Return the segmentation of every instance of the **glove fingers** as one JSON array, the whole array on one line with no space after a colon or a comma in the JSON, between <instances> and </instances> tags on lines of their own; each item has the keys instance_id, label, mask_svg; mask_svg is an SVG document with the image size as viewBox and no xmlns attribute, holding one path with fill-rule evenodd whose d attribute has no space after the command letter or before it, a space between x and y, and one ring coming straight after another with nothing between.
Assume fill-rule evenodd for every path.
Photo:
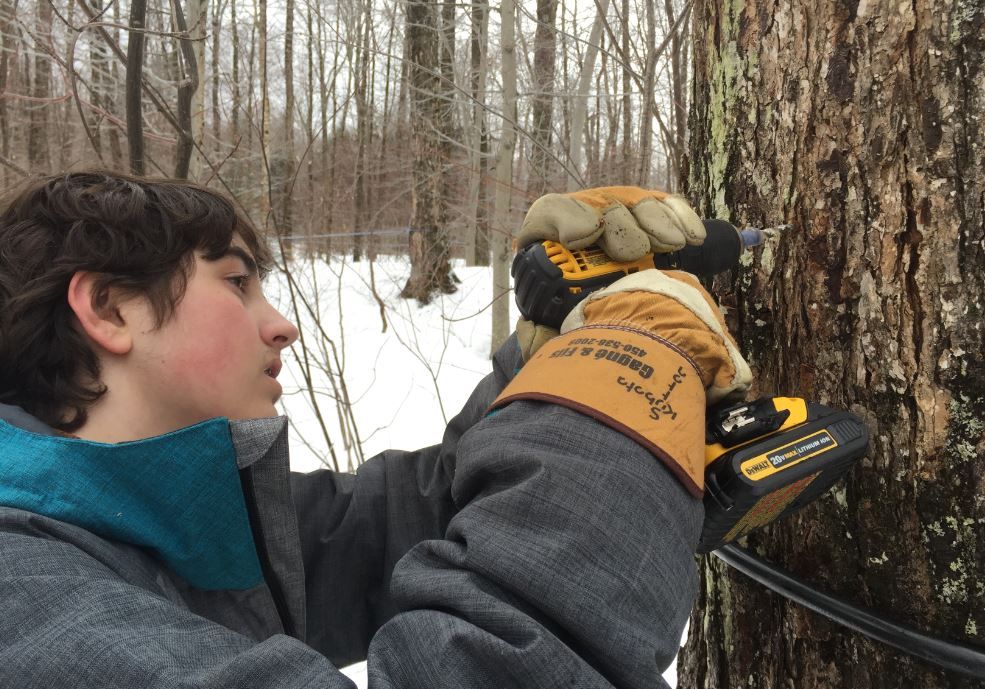
<instances>
[{"instance_id":1,"label":"glove fingers","mask_svg":"<svg viewBox=\"0 0 985 689\"><path fill-rule=\"evenodd\" d=\"M689 245L701 245L706 237L706 231L701 220L685 199L676 195L669 195L662 202L666 208L670 210L678 227Z\"/></svg>"},{"instance_id":2,"label":"glove fingers","mask_svg":"<svg viewBox=\"0 0 985 689\"><path fill-rule=\"evenodd\" d=\"M652 199L648 199L641 202L633 208L633 213L639 225L648 235L651 250L658 253L665 253L679 250L683 248L687 242L687 238L680 227L673 212L663 202Z\"/></svg>"},{"instance_id":3,"label":"glove fingers","mask_svg":"<svg viewBox=\"0 0 985 689\"><path fill-rule=\"evenodd\" d=\"M586 194L585 200L596 199L612 200L630 208L645 200L652 200L661 201L668 197L667 193L660 190L648 190L632 186L612 186L593 189L581 193ZM597 207L604 207L603 204Z\"/></svg>"},{"instance_id":4,"label":"glove fingers","mask_svg":"<svg viewBox=\"0 0 985 689\"><path fill-rule=\"evenodd\" d=\"M530 359L543 344L559 334L558 331L552 328L534 323L522 317L518 319L515 330L516 332L523 362L529 361Z\"/></svg>"},{"instance_id":5,"label":"glove fingers","mask_svg":"<svg viewBox=\"0 0 985 689\"><path fill-rule=\"evenodd\" d=\"M582 248L595 242L603 230L599 211L586 203L562 194L548 194L539 198L532 204L525 217L517 237L520 247L539 241L547 240L558 241L570 249Z\"/></svg>"},{"instance_id":6,"label":"glove fingers","mask_svg":"<svg viewBox=\"0 0 985 689\"><path fill-rule=\"evenodd\" d=\"M598 244L609 257L620 262L634 261L642 257L651 251L650 240L646 232L641 228L633 214L624 205L613 205L603 215L603 231L598 240Z\"/></svg>"}]
</instances>

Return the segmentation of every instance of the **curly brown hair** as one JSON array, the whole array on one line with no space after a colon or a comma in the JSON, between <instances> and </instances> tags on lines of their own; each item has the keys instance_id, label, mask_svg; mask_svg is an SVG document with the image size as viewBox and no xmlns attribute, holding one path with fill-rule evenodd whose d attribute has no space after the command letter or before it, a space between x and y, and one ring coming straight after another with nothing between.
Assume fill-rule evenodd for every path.
<instances>
[{"instance_id":1,"label":"curly brown hair","mask_svg":"<svg viewBox=\"0 0 985 689\"><path fill-rule=\"evenodd\" d=\"M227 252L235 236L240 236L254 256L263 275L272 264L269 250L253 225L229 198L206 187L180 180L141 178L99 170L69 173L33 179L13 194L0 216L0 402L17 405L54 428L71 433L87 421L87 409L107 391L100 381L99 359L77 327L67 299L68 284L77 270L98 273L96 299L104 301L111 287L148 300L159 328L166 323L183 297L197 250L208 260L217 260Z\"/></svg>"}]
</instances>

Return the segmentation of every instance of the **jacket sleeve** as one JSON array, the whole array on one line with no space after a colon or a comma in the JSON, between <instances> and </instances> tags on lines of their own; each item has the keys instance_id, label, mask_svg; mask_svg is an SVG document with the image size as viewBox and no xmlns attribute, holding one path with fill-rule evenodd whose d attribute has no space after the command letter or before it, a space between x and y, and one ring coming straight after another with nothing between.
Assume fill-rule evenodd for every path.
<instances>
[{"instance_id":1,"label":"jacket sleeve","mask_svg":"<svg viewBox=\"0 0 985 689\"><path fill-rule=\"evenodd\" d=\"M359 570L372 580L361 641L370 636L368 652L370 687L664 687L661 673L673 659L697 589L694 554L704 510L646 450L615 431L573 411L545 403L521 401L489 417L464 411L439 449L405 456L388 456L353 479L347 493L350 510L355 501L370 498L361 510L363 547L369 552ZM320 544L356 550L361 543L337 528L350 515L338 513L335 522L323 520L306 548L310 557ZM484 409L505 382L505 378L480 387L469 404ZM345 625L348 619L312 616L309 609L309 638L318 619L329 627ZM309 593L318 585L308 571ZM343 582L342 589L351 592L358 586ZM337 527L317 534L327 524Z\"/></svg>"},{"instance_id":2,"label":"jacket sleeve","mask_svg":"<svg viewBox=\"0 0 985 689\"><path fill-rule=\"evenodd\" d=\"M365 659L370 640L382 623L398 612L389 593L391 576L397 561L419 542L442 537L457 508L451 494L458 445L463 435L482 419L490 403L514 376L522 362L515 335L507 340L493 358L493 371L480 382L458 415L451 420L440 444L412 452L390 450L363 463L355 475L324 470L290 475L298 519L306 581L307 642L341 667Z\"/></svg>"}]
</instances>

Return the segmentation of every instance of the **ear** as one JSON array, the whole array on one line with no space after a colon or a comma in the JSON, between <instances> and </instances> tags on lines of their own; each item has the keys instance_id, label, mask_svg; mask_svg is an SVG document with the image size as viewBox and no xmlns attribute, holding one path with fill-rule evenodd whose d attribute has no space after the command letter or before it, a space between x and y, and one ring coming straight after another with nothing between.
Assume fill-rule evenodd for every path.
<instances>
[{"instance_id":1,"label":"ear","mask_svg":"<svg viewBox=\"0 0 985 689\"><path fill-rule=\"evenodd\" d=\"M70 281L67 298L70 307L74 312L83 331L88 338L104 350L112 354L127 354L131 349L133 344L132 337L114 299L112 292L100 288L98 284L98 273L80 271L75 273Z\"/></svg>"}]
</instances>

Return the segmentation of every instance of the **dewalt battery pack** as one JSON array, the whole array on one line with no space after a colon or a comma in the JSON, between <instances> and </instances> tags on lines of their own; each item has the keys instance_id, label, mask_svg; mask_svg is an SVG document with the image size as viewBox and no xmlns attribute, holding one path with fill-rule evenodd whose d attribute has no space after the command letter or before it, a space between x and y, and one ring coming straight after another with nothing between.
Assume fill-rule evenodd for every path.
<instances>
[{"instance_id":1,"label":"dewalt battery pack","mask_svg":"<svg viewBox=\"0 0 985 689\"><path fill-rule=\"evenodd\" d=\"M766 397L710 412L707 424L705 486L705 518L698 552L706 553L798 510L824 493L868 452L868 431L857 415L796 398Z\"/></svg>"}]
</instances>

